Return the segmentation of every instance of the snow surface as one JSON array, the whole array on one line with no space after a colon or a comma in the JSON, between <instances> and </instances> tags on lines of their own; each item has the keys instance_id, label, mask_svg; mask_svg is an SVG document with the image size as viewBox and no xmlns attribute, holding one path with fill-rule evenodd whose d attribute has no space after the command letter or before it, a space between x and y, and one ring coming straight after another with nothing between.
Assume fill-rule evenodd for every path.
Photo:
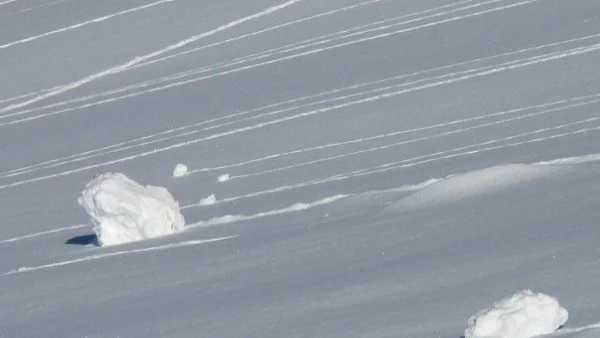
<instances>
[{"instance_id":1,"label":"snow surface","mask_svg":"<svg viewBox=\"0 0 600 338\"><path fill-rule=\"evenodd\" d=\"M600 337L599 253L600 185L600 25L597 0L434 0L254 1L188 0L74 1L0 0L0 167L0 337L346 337L460 338L471 314L518 290L529 289L556 297L570 313L566 326L546 337ZM179 203L187 224L181 233L116 246L94 247L95 235L86 212L74 202L91 178L106 172L120 172L137 181L165 187ZM185 179L172 179L173 165L184 158L189 170ZM198 204L211 193L218 197L211 205ZM230 174L227 183L216 182L222 173Z\"/></svg>"},{"instance_id":2,"label":"snow surface","mask_svg":"<svg viewBox=\"0 0 600 338\"><path fill-rule=\"evenodd\" d=\"M554 332L566 322L568 318L568 311L560 306L556 298L540 293L535 293L530 290L523 290L512 296L495 303L493 307L481 311L469 319L469 326L465 332L465 338L529 338Z\"/></svg>"},{"instance_id":3,"label":"snow surface","mask_svg":"<svg viewBox=\"0 0 600 338\"><path fill-rule=\"evenodd\" d=\"M184 226L184 218L179 209L179 205L166 188L148 185L144 187L120 173L105 173L96 177L86 185L78 202L85 210L89 216L99 245L104 246L121 244L173 234L182 230Z\"/></svg>"}]
</instances>

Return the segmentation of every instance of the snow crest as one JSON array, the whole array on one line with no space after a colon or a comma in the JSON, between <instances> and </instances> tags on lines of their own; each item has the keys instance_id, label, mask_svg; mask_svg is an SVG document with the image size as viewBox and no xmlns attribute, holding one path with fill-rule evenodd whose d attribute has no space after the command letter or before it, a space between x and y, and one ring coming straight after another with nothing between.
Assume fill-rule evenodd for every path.
<instances>
[{"instance_id":1,"label":"snow crest","mask_svg":"<svg viewBox=\"0 0 600 338\"><path fill-rule=\"evenodd\" d=\"M566 322L568 318L568 311L560 306L556 298L540 293L535 293L530 290L523 290L510 297L504 299L494 304L493 308L485 309L468 319L468 327L465 332L465 338L528 338L540 335L554 332Z\"/></svg>"},{"instance_id":2,"label":"snow crest","mask_svg":"<svg viewBox=\"0 0 600 338\"><path fill-rule=\"evenodd\" d=\"M121 173L106 173L96 177L87 184L78 200L79 205L83 207L89 215L100 246L114 245L163 236L181 231L184 227L184 218L180 212L178 203L165 187L149 186L142 186Z\"/></svg>"}]
</instances>

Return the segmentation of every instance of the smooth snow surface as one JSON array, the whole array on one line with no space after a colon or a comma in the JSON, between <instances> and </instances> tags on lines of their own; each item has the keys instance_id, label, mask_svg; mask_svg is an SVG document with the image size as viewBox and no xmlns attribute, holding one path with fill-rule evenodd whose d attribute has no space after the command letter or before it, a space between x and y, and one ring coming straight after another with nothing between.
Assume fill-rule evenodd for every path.
<instances>
[{"instance_id":1,"label":"smooth snow surface","mask_svg":"<svg viewBox=\"0 0 600 338\"><path fill-rule=\"evenodd\" d=\"M391 211L403 211L434 206L456 202L466 198L474 197L479 195L492 193L498 190L506 189L512 185L518 184L533 180L554 171L552 167L537 165L512 164L492 167L462 174L453 175L434 183L428 185L424 188L402 199L387 209Z\"/></svg>"},{"instance_id":2,"label":"smooth snow surface","mask_svg":"<svg viewBox=\"0 0 600 338\"><path fill-rule=\"evenodd\" d=\"M142 186L120 173L106 173L96 177L86 185L78 202L87 212L93 225L93 230L97 237L98 244L104 246L120 244L173 234L182 230L184 226L184 219L179 210L179 206L170 193L163 187L149 186Z\"/></svg>"},{"instance_id":3,"label":"smooth snow surface","mask_svg":"<svg viewBox=\"0 0 600 338\"><path fill-rule=\"evenodd\" d=\"M569 310L569 322L547 337L598 338L600 311L600 226L600 23L598 0L201 0L89 0L0 0L0 177L0 337L202 337L461 338L469 316L526 287L552 296ZM89 186L81 200L92 216L74 202L91 178L107 172L120 172L141 183L164 187L147 189L120 176L105 176ZM148 240L98 247L93 226L104 245L171 233Z\"/></svg>"},{"instance_id":4,"label":"smooth snow surface","mask_svg":"<svg viewBox=\"0 0 600 338\"><path fill-rule=\"evenodd\" d=\"M174 167L172 175L175 179L176 178L182 177L188 175L189 171L188 172L188 167L184 164L179 163Z\"/></svg>"},{"instance_id":5,"label":"smooth snow surface","mask_svg":"<svg viewBox=\"0 0 600 338\"><path fill-rule=\"evenodd\" d=\"M469 326L465 332L465 338L529 338L554 332L566 322L568 318L568 311L560 306L556 298L540 293L535 293L530 290L523 290L510 297L504 299L494 304L492 308L486 309L471 317L468 322Z\"/></svg>"}]
</instances>

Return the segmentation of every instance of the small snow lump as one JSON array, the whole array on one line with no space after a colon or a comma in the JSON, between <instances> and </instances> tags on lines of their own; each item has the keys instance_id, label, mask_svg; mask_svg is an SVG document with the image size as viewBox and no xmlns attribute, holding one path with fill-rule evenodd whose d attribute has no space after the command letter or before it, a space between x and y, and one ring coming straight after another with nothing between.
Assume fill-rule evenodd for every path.
<instances>
[{"instance_id":1,"label":"small snow lump","mask_svg":"<svg viewBox=\"0 0 600 338\"><path fill-rule=\"evenodd\" d=\"M188 167L184 164L178 163L175 167L172 174L173 177L176 178L187 176L189 174Z\"/></svg>"}]
</instances>

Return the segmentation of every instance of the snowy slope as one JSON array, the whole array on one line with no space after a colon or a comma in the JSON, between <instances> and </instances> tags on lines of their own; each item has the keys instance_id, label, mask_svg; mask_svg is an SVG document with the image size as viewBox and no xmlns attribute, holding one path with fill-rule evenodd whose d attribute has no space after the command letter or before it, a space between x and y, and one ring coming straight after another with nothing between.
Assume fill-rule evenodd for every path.
<instances>
[{"instance_id":1,"label":"snowy slope","mask_svg":"<svg viewBox=\"0 0 600 338\"><path fill-rule=\"evenodd\" d=\"M419 1L367 0L322 1L310 0L200 1L184 0L80 1L0 0L0 193L0 337L462 337L470 315L524 288L555 296L570 313L565 328L550 336L586 338L599 336L600 299L597 295L600 186L600 26L598 1L522 0ZM165 186L180 203L187 225L182 234L106 248L94 247L90 222L75 200L95 174L119 171L143 184ZM171 177L177 163L188 165L188 176Z\"/></svg>"}]
</instances>

